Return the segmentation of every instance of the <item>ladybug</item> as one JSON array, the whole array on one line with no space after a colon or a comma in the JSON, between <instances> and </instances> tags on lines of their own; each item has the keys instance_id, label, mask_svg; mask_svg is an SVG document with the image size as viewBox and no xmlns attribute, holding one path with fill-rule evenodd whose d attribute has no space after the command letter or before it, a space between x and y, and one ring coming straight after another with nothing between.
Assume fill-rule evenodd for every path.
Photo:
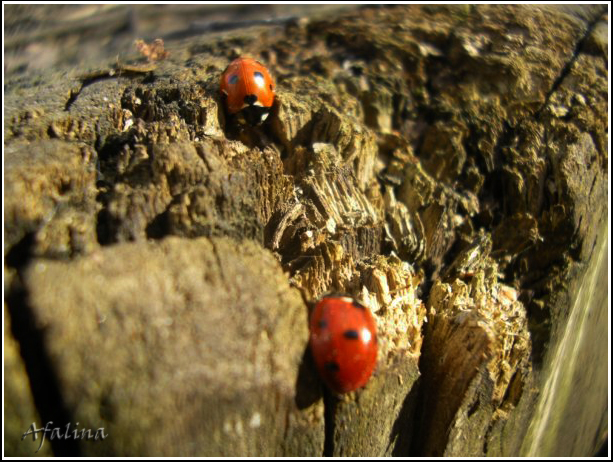
<instances>
[{"instance_id":1,"label":"ladybug","mask_svg":"<svg viewBox=\"0 0 613 462\"><path fill-rule=\"evenodd\" d=\"M358 389L367 383L376 365L377 353L377 344L376 323L369 309L352 298L345 296L331 296L324 297L316 303L310 318L310 347L318 370L323 379L330 389L337 393L345 393Z\"/></svg>"},{"instance_id":2,"label":"ladybug","mask_svg":"<svg viewBox=\"0 0 613 462\"><path fill-rule=\"evenodd\" d=\"M273 105L275 93L275 85L269 72L266 67L256 60L242 57L231 62L222 74L220 84L220 89L225 102L227 112L232 116L236 116L241 124L259 125L266 119Z\"/></svg>"}]
</instances>

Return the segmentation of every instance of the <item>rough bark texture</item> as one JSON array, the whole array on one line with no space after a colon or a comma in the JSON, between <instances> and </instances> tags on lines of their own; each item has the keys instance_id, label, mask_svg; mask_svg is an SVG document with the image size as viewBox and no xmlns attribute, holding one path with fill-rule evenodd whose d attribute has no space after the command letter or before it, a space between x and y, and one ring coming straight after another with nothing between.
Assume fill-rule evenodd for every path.
<instances>
[{"instance_id":1,"label":"rough bark texture","mask_svg":"<svg viewBox=\"0 0 613 462\"><path fill-rule=\"evenodd\" d=\"M44 29L31 36L19 34L20 20L49 10L6 6L9 32L4 131L5 230L5 455L32 455L40 442L20 438L32 423L106 430L106 440L48 440L38 455L211 456L378 456L393 455L506 456L593 455L607 438L607 209L608 174L607 7L447 6L360 8L348 12L304 7L295 18L219 31L214 25L166 34L167 59L153 63L130 53L124 29L108 29L109 21L126 26L123 5L101 11L107 22L88 17L85 28L65 28L89 10L64 9L67 20L46 31L59 41L81 36L85 53L88 27L116 37L112 53L122 57L111 65L98 54L75 65L59 62L43 70L28 69L12 50L32 50L47 37ZM310 304L328 291L356 295L374 313L379 329L379 355L375 374L364 389L336 397L319 381L308 350L307 320ZM218 77L231 58L244 54L260 58L270 69L278 84L274 110L263 127L240 129L226 120L218 92ZM134 7L131 18L157 24L162 9ZM202 13L195 7L165 11L179 16Z\"/></svg>"}]
</instances>

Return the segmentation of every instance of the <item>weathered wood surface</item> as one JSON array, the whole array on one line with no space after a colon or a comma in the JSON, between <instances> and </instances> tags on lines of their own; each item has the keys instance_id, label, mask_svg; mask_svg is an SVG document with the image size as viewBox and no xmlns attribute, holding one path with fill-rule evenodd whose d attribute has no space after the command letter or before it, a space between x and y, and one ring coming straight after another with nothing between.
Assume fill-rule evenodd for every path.
<instances>
[{"instance_id":1,"label":"weathered wood surface","mask_svg":"<svg viewBox=\"0 0 613 462\"><path fill-rule=\"evenodd\" d=\"M165 42L171 56L146 72L133 71L147 63L123 48L120 63L61 64L36 72L12 62L5 87L4 163L5 201L5 455L32 455L39 443L20 439L31 424L80 422L80 428L106 428L105 441L48 441L39 455L371 455L593 455L607 437L607 255L608 251L607 48L608 17L604 7L481 6L365 8L318 18L317 9L306 9L304 18L219 32L174 34ZM339 398L324 389L314 370L307 346L308 306L329 291L353 293L373 310L379 326L380 352L374 377L364 389ZM278 81L277 103L268 123L260 130L240 130L226 125L218 96L218 76L230 59L242 53L263 59ZM135 8L131 15L155 21L160 12ZM8 51L29 39L15 30ZM107 10L121 25L126 9ZM18 19L23 11L6 6L7 15Z\"/></svg>"}]
</instances>

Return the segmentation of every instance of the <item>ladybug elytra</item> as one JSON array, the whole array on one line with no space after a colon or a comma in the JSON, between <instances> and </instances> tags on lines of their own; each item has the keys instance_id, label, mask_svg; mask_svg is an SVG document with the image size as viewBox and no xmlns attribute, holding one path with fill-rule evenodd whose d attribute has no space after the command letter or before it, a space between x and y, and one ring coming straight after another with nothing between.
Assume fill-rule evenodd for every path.
<instances>
[{"instance_id":1,"label":"ladybug elytra","mask_svg":"<svg viewBox=\"0 0 613 462\"><path fill-rule=\"evenodd\" d=\"M221 76L220 89L224 99L227 112L232 116L236 116L239 122L257 125L263 122L267 117L273 105L275 93L275 85L267 68L255 59L241 57L231 62Z\"/></svg>"},{"instance_id":2,"label":"ladybug elytra","mask_svg":"<svg viewBox=\"0 0 613 462\"><path fill-rule=\"evenodd\" d=\"M377 342L376 323L369 309L350 297L342 296L326 296L316 303L310 319L310 345L317 368L325 383L334 391L338 393L345 393L358 389L367 383L375 367L377 358Z\"/></svg>"}]
</instances>

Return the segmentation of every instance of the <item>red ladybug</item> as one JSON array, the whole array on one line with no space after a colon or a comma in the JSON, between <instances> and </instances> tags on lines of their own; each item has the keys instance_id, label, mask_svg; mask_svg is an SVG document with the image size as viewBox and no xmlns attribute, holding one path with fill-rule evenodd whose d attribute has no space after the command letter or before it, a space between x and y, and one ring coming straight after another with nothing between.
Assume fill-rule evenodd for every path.
<instances>
[{"instance_id":1,"label":"red ladybug","mask_svg":"<svg viewBox=\"0 0 613 462\"><path fill-rule=\"evenodd\" d=\"M377 356L377 346L376 323L371 313L367 308L350 297L342 296L325 296L315 306L310 318L310 345L318 371L328 386L337 393L345 393L360 388L366 384L375 368Z\"/></svg>"},{"instance_id":2,"label":"red ladybug","mask_svg":"<svg viewBox=\"0 0 613 462\"><path fill-rule=\"evenodd\" d=\"M274 102L275 86L269 71L259 62L253 59L241 57L231 62L221 76L220 87L227 111L231 116L236 115L238 120L242 123L248 123L252 125L257 125L263 122L268 115Z\"/></svg>"}]
</instances>

